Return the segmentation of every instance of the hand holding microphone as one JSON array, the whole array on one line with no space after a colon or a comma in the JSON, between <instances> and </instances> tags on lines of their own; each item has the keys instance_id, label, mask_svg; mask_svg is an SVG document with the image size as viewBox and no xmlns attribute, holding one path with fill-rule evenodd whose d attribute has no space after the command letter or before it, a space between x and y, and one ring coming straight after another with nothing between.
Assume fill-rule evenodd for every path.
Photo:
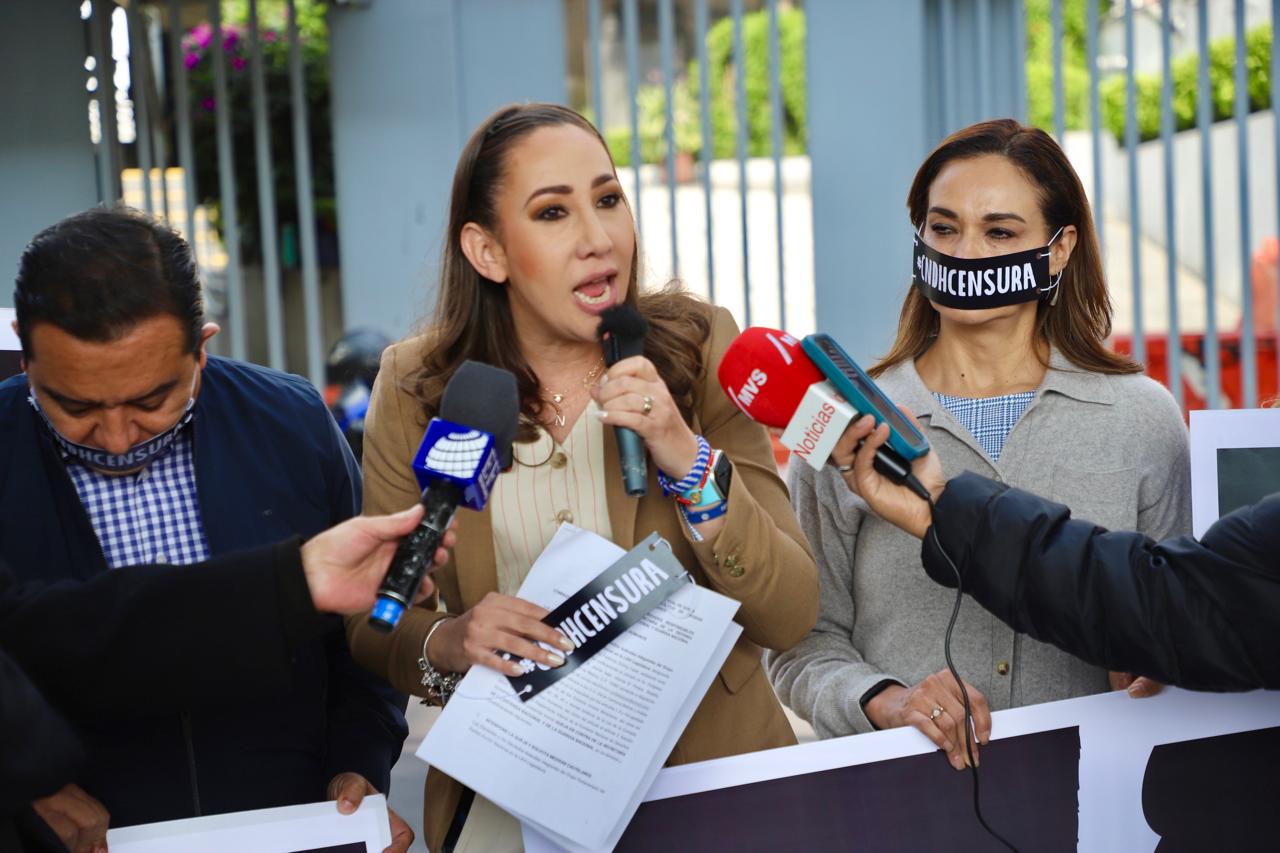
<instances>
[{"instance_id":1,"label":"hand holding microphone","mask_svg":"<svg viewBox=\"0 0 1280 853\"><path fill-rule=\"evenodd\" d=\"M827 335L810 335L801 342L785 332L754 326L744 331L728 348L718 371L719 383L734 403L749 417L767 426L784 429L781 441L800 460L819 470L830 458L846 428L857 417L866 414L888 427L887 439L874 450L873 467L893 483L903 484L921 500L929 501L930 494L912 473L911 460L927 454L929 445L918 425L906 418L837 343ZM841 464L841 474L850 471Z\"/></svg>"},{"instance_id":2,"label":"hand holding microphone","mask_svg":"<svg viewBox=\"0 0 1280 853\"><path fill-rule=\"evenodd\" d=\"M423 490L420 502L423 509L420 523L399 545L380 590L368 623L377 630L388 632L394 629L406 609L416 600L423 577L429 572L459 503L477 511L485 507L498 474L512 465L512 444L518 423L519 399L515 377L508 371L468 360L455 371L442 395L439 415L430 422L412 466Z\"/></svg>"},{"instance_id":3,"label":"hand holding microphone","mask_svg":"<svg viewBox=\"0 0 1280 853\"><path fill-rule=\"evenodd\" d=\"M354 613L369 609L374 604L375 594L402 539L417 527L422 517L422 506L417 504L407 510L389 516L352 518L311 538L300 547L303 571L316 610L341 614ZM443 547L431 556L438 566L446 556L444 549L453 545L453 534L449 533L441 543ZM428 578L416 597L415 602L430 594L433 588Z\"/></svg>"},{"instance_id":4,"label":"hand holding microphone","mask_svg":"<svg viewBox=\"0 0 1280 853\"><path fill-rule=\"evenodd\" d=\"M893 523L922 537L930 523L932 501L945 484L940 465L917 422L892 404L869 376L827 335L811 335L801 342L781 331L755 327L747 329L728 349L719 369L720 384L739 408L753 420L775 428L785 427L781 441L800 460L819 470L830 458L848 485ZM990 733L990 718L984 695L962 680L951 664L948 650L948 667L910 688L891 683L866 701L864 711L878 728L910 725L920 730L947 753L952 766L960 770L977 753L966 737L969 718L975 723L978 739L985 742Z\"/></svg>"},{"instance_id":5,"label":"hand holding microphone","mask_svg":"<svg viewBox=\"0 0 1280 853\"><path fill-rule=\"evenodd\" d=\"M862 497L877 515L915 537L923 539L932 521L931 505L906 486L897 484L877 471L873 465L876 455L889 439L888 424L876 425L872 416L863 416L854 421L843 433L831 454L831 459L839 466L843 477L851 489ZM913 474L936 502L946 485L946 479L936 454L932 449L913 464ZM915 423L914 417L904 411L905 416Z\"/></svg>"},{"instance_id":6,"label":"hand holding microphone","mask_svg":"<svg viewBox=\"0 0 1280 853\"><path fill-rule=\"evenodd\" d=\"M608 373L591 391L601 411L601 421L615 427L626 493L634 497L643 496L647 489L646 449L659 469L677 480L694 468L698 451L697 439L681 414L666 384L653 364L642 355L647 324L636 308L624 304L608 309L602 316L600 331Z\"/></svg>"}]
</instances>

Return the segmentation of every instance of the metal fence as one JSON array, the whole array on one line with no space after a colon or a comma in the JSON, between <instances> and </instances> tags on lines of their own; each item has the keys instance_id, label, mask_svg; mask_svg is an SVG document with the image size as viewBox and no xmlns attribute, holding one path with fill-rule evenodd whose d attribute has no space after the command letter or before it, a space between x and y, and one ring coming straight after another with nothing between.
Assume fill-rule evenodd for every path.
<instances>
[{"instance_id":1,"label":"metal fence","mask_svg":"<svg viewBox=\"0 0 1280 853\"><path fill-rule=\"evenodd\" d=\"M968 122L1011 113L1027 119L1027 81L1021 70L1010 76L989 57L1006 49L1025 57L1028 26L1048 26L1052 33L1052 130L1087 180L1119 310L1115 345L1143 363L1188 407L1252 406L1275 393L1277 347L1272 325L1258 331L1251 271L1257 246L1256 198L1271 199L1272 189L1257 186L1270 157L1280 157L1280 131L1265 147L1250 143L1250 110L1246 45L1246 11L1261 14L1244 0L1142 2L1134 0L1000 4L991 0L928 0L921 4L929 23L924 57L936 78L929 107L927 146ZM711 2L688 0L696 20L692 49L696 51L702 144L698 156L704 202L700 224L678 219L672 86L681 73L672 50L673 0L587 0L591 110L603 116L601 9L616 11L625 58L631 153L640 151L642 131L637 97L641 79L658 77L665 95L665 176L672 275L680 276L679 234L694 226L706 229L706 294L713 300L737 299L730 289L742 288L740 322L752 323L754 274L748 237L747 112L744 72L750 61L743 46L743 1L730 0L726 14L733 22L734 99L740 223L716 221L712 213L712 163L707 46ZM1210 17L1233 20L1235 44L1235 175L1237 203L1231 212L1239 233L1229 246L1215 229L1215 202L1225 178L1214 170L1214 113L1210 71ZM1199 57L1196 128L1200 149L1194 173L1176 164L1173 66L1175 30ZM1140 140L1138 47L1134 29L1139 18L1146 27L1159 23L1159 136L1148 145ZM762 3L769 18L769 67L774 209L777 244L783 246L782 107L779 93L778 2ZM1088 76L1087 115L1082 128L1069 129L1064 44L1067 28L1085 31ZM741 278L718 275L713 234L723 228L741 229ZM1104 82L1115 74L1123 79L1123 141L1113 145L1104 126ZM778 325L788 324L787 306L803 283L788 275L781 250L776 255ZM656 14L660 49L656 69L642 67L640 42L644 13ZM1180 246L1180 220L1201 220L1198 255L1192 262ZM1200 181L1200 203L1191 208L1178 205L1179 184ZM648 209L641 202L641 170L634 171L632 195L643 235ZM1163 149L1163 167L1155 178L1144 167L1156 145ZM1222 328L1224 303L1239 313L1239 329ZM1155 324L1146 319L1162 300L1168 315ZM951 73L963 55L975 66L964 73ZM1202 304L1190 312L1178 310L1193 294ZM1068 144L1068 135L1088 134L1087 146ZM1278 57L1272 51L1270 79L1277 79ZM1272 124L1280 126L1272 90ZM841 107L814 102L814 112ZM1151 231L1162 220L1162 235ZM687 278L703 272L684 270Z\"/></svg>"},{"instance_id":2,"label":"metal fence","mask_svg":"<svg viewBox=\"0 0 1280 853\"><path fill-rule=\"evenodd\" d=\"M1274 162L1280 159L1280 110L1276 110L1277 88L1272 86L1270 96L1272 148L1251 150L1249 74L1246 33L1247 13L1267 11L1275 21L1280 0L1272 0L1269 11L1240 0L1199 0L1195 3L1115 1L1104 14L1097 0L1087 0L1085 25L1088 74L1088 128L1094 214L1102 236L1108 219L1107 163L1114 163L1123 174L1128 237L1127 246L1103 244L1108 253L1127 251L1132 327L1118 335L1117 343L1167 384L1182 405L1190 407L1256 406L1264 396L1274 396L1277 354L1275 324L1260 332L1255 309L1255 196L1280 198L1280 187L1261 185L1258 173L1274 172ZM1214 92L1211 83L1211 19L1228 16L1232 18L1235 150L1237 245L1223 245L1215 227L1215 198L1221 195L1223 179L1214 169ZM1159 144L1162 162L1158 175L1144 174L1141 149L1151 147L1140 142L1139 56L1134 28L1143 20L1159 27ZM1195 30L1195 41L1187 45L1197 54L1195 127L1183 135L1198 137L1198 160L1192 172L1177 154L1173 33ZM1116 72L1124 75L1122 157L1108 161L1101 95L1106 69L1101 61L1100 33L1106 25L1123 27L1123 48ZM1144 299L1157 294L1158 286L1144 262L1152 254L1144 249L1144 214L1163 220L1162 247L1165 258L1164 298L1167 302L1167 335L1151 334L1144 325ZM1179 223L1200 220L1202 248L1197 265L1204 291L1202 333L1187 333L1180 308L1188 274L1180 244L1188 238ZM1060 141L1066 139L1063 44L1065 33L1062 0L1051 1L1054 133ZM1220 267L1238 258L1239 293L1222 293L1219 279ZM1238 300L1240 321L1237 332L1221 329L1220 303ZM1198 204L1179 206L1179 189L1182 182L1199 184ZM1280 73L1280 56L1272 50L1267 71L1270 82ZM1274 272L1260 287L1275 290ZM1163 357L1153 352L1152 344L1161 345Z\"/></svg>"},{"instance_id":3,"label":"metal fence","mask_svg":"<svg viewBox=\"0 0 1280 853\"><path fill-rule=\"evenodd\" d=\"M746 74L748 62L743 31L746 12L743 0L729 0L727 17L732 21L732 55L734 96L735 156L739 197L737 227L741 229L740 256L740 281L717 279L713 193L711 91L707 37L713 20L710 0L680 0L686 12L692 7L694 21L693 52L698 68L698 108L701 139L698 169L703 198L701 226L705 229L705 293L712 302L726 297L726 287L740 288L742 307L740 321L751 325L753 286L748 184L748 128ZM647 11L656 12L659 47L658 69L664 97L665 176L670 247L670 276L681 278L680 234L690 223L681 221L677 210L678 178L674 87L679 76L675 45L676 0L646 0ZM784 246L783 106L780 77L779 0L763 0L763 10L767 15L768 106L770 121L777 305L777 325L787 327L788 293ZM642 237L645 231L646 216L640 156L642 141L639 91L641 84L641 0L616 0L608 10L619 14L626 70L632 182L630 197ZM601 21L604 15L604 0L587 0L590 108L598 120L605 115Z\"/></svg>"},{"instance_id":4,"label":"metal fence","mask_svg":"<svg viewBox=\"0 0 1280 853\"><path fill-rule=\"evenodd\" d=\"M1275 86L1270 90L1269 138L1257 135L1265 113L1250 114L1246 16L1275 20L1280 0L1113 0L1068 4L1063 1L920 0L925 23L924 59L932 79L924 147L969 121L1009 113L1027 118L1027 81L1018 58L1026 54L1028 27L1051 28L1052 129L1087 181L1116 296L1128 319L1115 339L1189 407L1253 406L1275 393L1278 323L1259 324L1254 292L1275 295L1274 264L1269 287L1256 292L1252 274L1261 229L1280 221L1279 183L1280 113ZM743 325L764 321L808 332L814 285L809 255L793 255L797 228L814 231L825 210L810 206L807 182L802 206L787 206L790 161L785 156L780 15L803 4L784 0L566 0L566 15L586 14L585 84L580 103L602 125L607 111L624 111L632 165L625 175L642 238L670 245L661 274L695 280L711 300L736 307ZM184 13L201 6L220 44L223 27L219 0L157 0L118 7L113 0L86 0L82 7L95 70L90 117L94 126L101 200L131 196L199 241L191 94L182 48ZM249 356L248 320L259 312L266 331L265 362L286 367L276 171L271 152L270 99L285 96L265 89L257 0L249 0L250 102L230 103L224 52L212 50L219 226L224 258L226 350L235 357ZM294 0L288 0L289 89L297 202L306 373L319 384L323 373L324 319L316 241L309 122ZM262 293L246 290L236 169L231 111L252 112ZM1230 18L1234 40L1234 115L1229 123L1215 122L1210 24ZM686 69L696 75L698 148L695 185L679 186L677 88ZM1141 141L1141 33L1159 23L1159 136ZM1195 127L1179 135L1175 107L1175 35L1197 54ZM768 155L753 157L749 146L748 69L753 61L767 64ZM1082 28L1086 39L1087 107L1076 128L1069 126L1066 33ZM656 84L662 89L662 168L645 164L640 89ZM733 155L716 161L712 97L721 82L732 87ZM711 79L708 33L726 19L731 29L732 82ZM1106 79L1123 77L1123 141L1113 143L1104 125ZM749 57L745 23L753 12L767 17L766 51ZM143 179L121 184L125 147ZM625 79L625 89L611 94L603 78L612 65ZM121 99L130 103L133 129L121 140ZM1215 158L1234 151L1234 175L1214 168ZM1267 80L1280 79L1280 56L1270 51ZM989 57L1003 50L1013 55L1012 74ZM812 111L846 108L829 101L830 81L822 81L829 100L812 104ZM1168 316L1150 322L1162 299ZM1223 237L1227 222L1239 232Z\"/></svg>"},{"instance_id":5,"label":"metal fence","mask_svg":"<svg viewBox=\"0 0 1280 853\"><path fill-rule=\"evenodd\" d=\"M119 6L112 0L84 0L80 15L86 20L92 60L88 65L93 103L89 116L98 160L99 201L111 203L123 198L166 220L195 244L204 238L195 228L207 219L197 208L195 148L192 131L192 98L184 55L184 11L198 5L180 0ZM248 38L251 103L233 104L229 95L226 51L217 48L207 53L213 65L219 198L219 242L225 254L217 255L218 272L224 283L226 351L238 360L249 357L249 311L262 310L266 332L266 364L285 369L285 320L282 296L275 168L271 152L271 132L257 0L248 0ZM301 277L306 375L319 386L324 380L324 340L311 161L309 123L295 0L286 0L289 53L289 90L298 212L298 252ZM235 179L237 167L232 142L231 111L252 111L263 285L261 304L251 304L246 295L239 209ZM211 43L221 47L225 33L220 0L208 0L203 9L212 28ZM122 182L126 143L131 143L138 180ZM127 122L127 138L121 139L121 121Z\"/></svg>"}]
</instances>

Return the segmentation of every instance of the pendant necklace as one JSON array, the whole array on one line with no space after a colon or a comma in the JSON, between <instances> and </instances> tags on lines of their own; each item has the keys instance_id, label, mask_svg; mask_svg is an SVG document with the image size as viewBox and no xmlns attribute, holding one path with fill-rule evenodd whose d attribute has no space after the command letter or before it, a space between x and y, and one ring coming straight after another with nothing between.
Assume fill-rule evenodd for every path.
<instances>
[{"instance_id":1,"label":"pendant necklace","mask_svg":"<svg viewBox=\"0 0 1280 853\"><path fill-rule=\"evenodd\" d=\"M562 406L568 392L555 392L543 385L543 389L549 397L549 401L554 411L554 421L557 427L564 427L567 421ZM604 366L604 359L602 357L582 379L581 383L584 388L589 388L591 384L601 372Z\"/></svg>"}]
</instances>

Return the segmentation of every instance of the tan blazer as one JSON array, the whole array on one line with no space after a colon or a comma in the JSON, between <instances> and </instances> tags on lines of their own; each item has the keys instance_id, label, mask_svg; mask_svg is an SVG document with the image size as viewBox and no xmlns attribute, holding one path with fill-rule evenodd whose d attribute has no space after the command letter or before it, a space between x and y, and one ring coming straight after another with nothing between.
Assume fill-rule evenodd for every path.
<instances>
[{"instance_id":1,"label":"tan blazer","mask_svg":"<svg viewBox=\"0 0 1280 853\"><path fill-rule=\"evenodd\" d=\"M614 541L627 550L655 529L670 542L677 557L699 583L742 602L736 618L745 629L666 763L680 764L794 744L794 735L761 665L762 647L784 651L802 640L814 625L819 607L816 564L776 470L767 433L737 410L715 381L720 360L738 330L729 312L691 301L691 309L712 312L712 331L703 347L704 371L691 428L728 454L734 467L726 522L713 547L691 541L675 503L661 493L652 464L647 496L629 499L623 491L616 443L611 429L605 429L605 485ZM365 424L364 465L366 514L403 510L420 497L410 466L427 421L411 389L413 373L421 366L426 341L420 336L400 343L385 351ZM442 616L430 601L407 612L397 630L388 636L368 629L363 617L347 621L353 657L403 691L422 696L418 663L426 630ZM448 564L435 572L434 579L449 613L462 613L498 587L490 514L459 511L456 547ZM439 851L464 788L433 768L427 777L423 823L426 844Z\"/></svg>"}]
</instances>

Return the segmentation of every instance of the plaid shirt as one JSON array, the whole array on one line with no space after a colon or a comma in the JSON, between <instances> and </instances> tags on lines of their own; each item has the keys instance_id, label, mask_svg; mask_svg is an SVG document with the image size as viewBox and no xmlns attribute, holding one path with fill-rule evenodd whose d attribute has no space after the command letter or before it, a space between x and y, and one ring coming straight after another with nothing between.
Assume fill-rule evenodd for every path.
<instances>
[{"instance_id":1,"label":"plaid shirt","mask_svg":"<svg viewBox=\"0 0 1280 853\"><path fill-rule=\"evenodd\" d=\"M103 474L64 457L64 462L98 538L109 567L157 563L184 565L203 561L209 558L209 548L199 510L191 429L182 429L168 452L137 473L115 476Z\"/></svg>"},{"instance_id":2,"label":"plaid shirt","mask_svg":"<svg viewBox=\"0 0 1280 853\"><path fill-rule=\"evenodd\" d=\"M975 437L992 461L999 459L1007 436L1029 407L1035 396L1034 390L990 398L969 398L955 397L935 392L934 396L948 411L951 415Z\"/></svg>"}]
</instances>

